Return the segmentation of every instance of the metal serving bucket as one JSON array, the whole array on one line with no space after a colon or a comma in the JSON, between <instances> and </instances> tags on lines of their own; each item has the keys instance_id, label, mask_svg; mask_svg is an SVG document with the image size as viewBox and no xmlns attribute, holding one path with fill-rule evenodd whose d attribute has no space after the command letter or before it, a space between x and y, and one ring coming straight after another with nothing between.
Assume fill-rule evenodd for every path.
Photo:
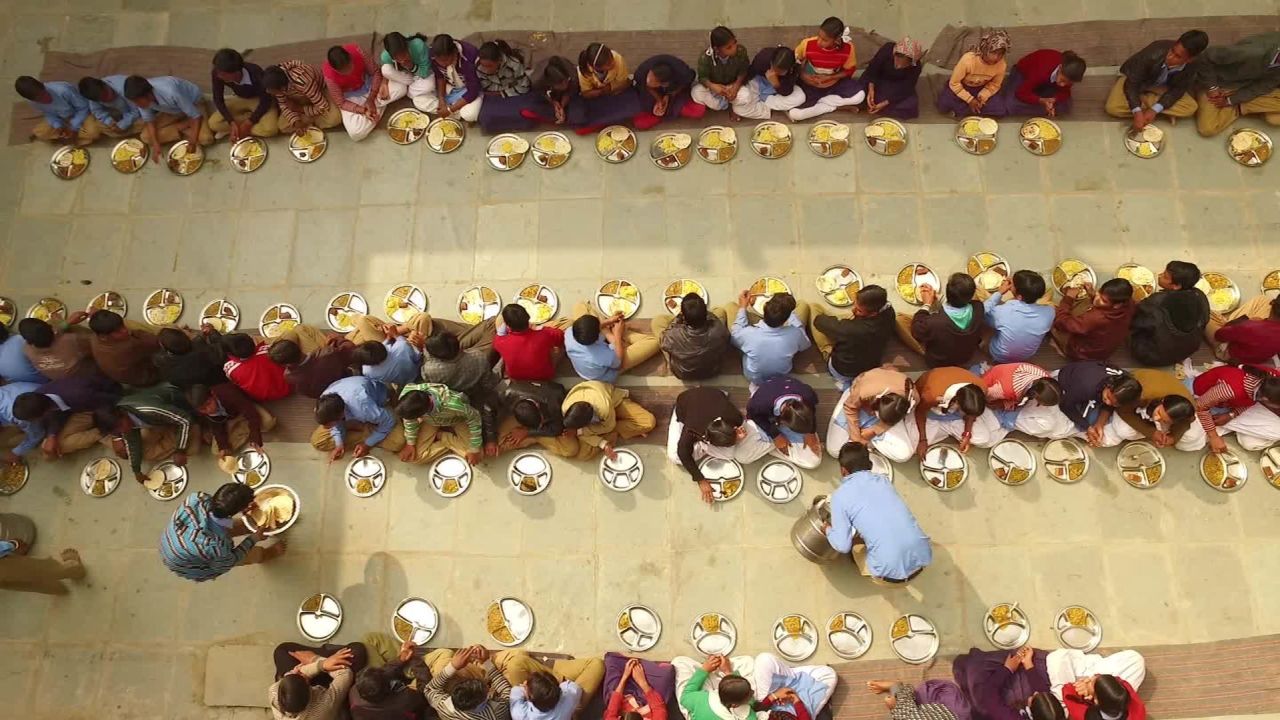
<instances>
[{"instance_id":1,"label":"metal serving bucket","mask_svg":"<svg viewBox=\"0 0 1280 720\"><path fill-rule=\"evenodd\" d=\"M793 544L802 557L813 563L827 563L839 558L842 554L832 548L823 531L823 526L830 520L829 498L825 495L815 498L809 509L792 525L791 536Z\"/></svg>"}]
</instances>

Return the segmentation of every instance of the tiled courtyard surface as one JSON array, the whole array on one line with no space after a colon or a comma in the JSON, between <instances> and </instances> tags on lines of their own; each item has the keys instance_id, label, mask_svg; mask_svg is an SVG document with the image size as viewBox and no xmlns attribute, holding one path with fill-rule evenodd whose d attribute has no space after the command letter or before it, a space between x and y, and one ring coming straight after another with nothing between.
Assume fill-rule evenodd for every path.
<instances>
[{"instance_id":1,"label":"tiled courtyard surface","mask_svg":"<svg viewBox=\"0 0 1280 720\"><path fill-rule=\"evenodd\" d=\"M447 502L428 489L424 471L388 459L393 477L380 496L358 501L339 485L340 470L306 447L272 444L273 477L298 489L304 510L285 559L196 586L168 575L155 556L158 536L172 509L127 485L105 501L84 497L73 482L87 456L35 467L29 488L0 502L0 512L26 512L41 526L37 554L78 546L90 577L62 599L0 592L0 717L259 718L263 711L203 708L205 657L211 644L268 644L296 638L293 613L305 595L322 590L338 594L348 613L340 640L387 626L391 608L408 593L430 597L445 614L438 645L483 640L481 607L500 593L530 600L539 623L529 647L585 654L616 648L610 622L625 604L644 601L660 612L667 630L653 658L688 652L686 627L701 610L720 610L739 623L741 652L763 651L774 618L796 610L820 622L841 608L862 612L880 633L870 657L888 658L887 626L900 611L923 610L943 629L943 652L984 645L978 618L992 602L1017 600L1034 621L1033 644L1053 646L1049 618L1065 603L1082 602L1104 619L1107 645L1191 642L1280 632L1277 496L1251 462L1252 482L1236 495L1219 495L1200 482L1191 457L1171 457L1171 476L1154 492L1135 491L1118 480L1112 451L1099 452L1086 482L1062 487L1040 474L1025 488L1008 489L989 477L982 452L971 484L950 496L928 490L911 467L898 467L898 486L936 544L935 564L906 591L884 591L859 578L845 565L823 568L804 563L790 546L788 529L810 499L834 486L833 465L808 474L802 499L783 507L766 504L754 490L714 511L698 505L687 478L651 444L640 448L649 469L639 490L623 496L601 488L592 465L556 463L553 487L537 499L519 498L502 486L506 460L487 464L466 496ZM112 172L101 148L84 178L67 184L48 173L46 147L0 147L0 292L24 307L50 293L77 307L101 290L118 289L136 306L161 284L183 290L189 310L223 295L239 303L249 325L269 302L291 301L314 323L335 291L355 288L374 301L392 284L411 279L426 288L443 318L460 288L485 280L506 296L534 278L555 287L566 305L619 274L641 285L650 315L666 281L681 276L700 278L720 303L763 272L785 277L805 299L817 300L811 279L832 262L848 263L871 281L887 282L905 262L922 260L948 272L979 248L1002 252L1015 266L1047 271L1055 259L1081 257L1106 276L1123 261L1157 266L1175 256L1230 273L1248 292L1280 258L1280 164L1246 171L1229 160L1222 139L1202 140L1189 125L1174 129L1165 156L1142 162L1123 151L1119 124L1065 123L1066 147L1055 158L1034 158L1015 143L1016 125L1003 125L999 149L982 159L956 149L947 126L912 126L912 146L894 159L857 147L839 160L821 160L802 147L777 162L744 155L723 168L699 162L670 174L639 158L617 167L595 160L589 140L574 138L575 156L560 170L496 173L484 166L478 134L452 156L396 146L380 133L356 147L334 133L328 156L313 166L296 165L277 140L265 168L248 177L229 170L220 145L203 171L185 180L154 166L133 177ZM930 38L946 20L991 24L1278 10L1275 1L895 2L794 1L622 2L479 0L469 3L170 3L163 0L12 0L0 5L0 87L39 67L40 47L83 52L113 45L162 43L245 47L381 28L466 31L497 28L616 29L778 24L839 13L858 25ZM204 457L192 462L193 487L210 491L225 477Z\"/></svg>"}]
</instances>

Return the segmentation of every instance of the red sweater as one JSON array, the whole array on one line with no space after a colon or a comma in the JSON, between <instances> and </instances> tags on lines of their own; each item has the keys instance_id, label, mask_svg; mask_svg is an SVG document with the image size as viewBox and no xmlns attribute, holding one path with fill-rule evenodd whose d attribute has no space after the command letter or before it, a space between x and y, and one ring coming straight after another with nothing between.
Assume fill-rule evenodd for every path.
<instances>
[{"instance_id":1,"label":"red sweater","mask_svg":"<svg viewBox=\"0 0 1280 720\"><path fill-rule=\"evenodd\" d=\"M509 331L494 338L493 347L503 359L506 377L520 381L548 381L555 378L554 350L564 345L564 333L554 326L544 326L519 332Z\"/></svg>"},{"instance_id":2,"label":"red sweater","mask_svg":"<svg viewBox=\"0 0 1280 720\"><path fill-rule=\"evenodd\" d=\"M1054 82L1051 78L1054 71L1061 66L1063 55L1060 51L1049 49L1043 49L1030 52L1015 64L1022 80L1015 90L1015 95L1018 100L1029 105L1039 104L1041 98L1036 89ZM1071 99L1071 87L1057 87L1054 97L1058 103L1064 103Z\"/></svg>"},{"instance_id":3,"label":"red sweater","mask_svg":"<svg viewBox=\"0 0 1280 720\"><path fill-rule=\"evenodd\" d=\"M1256 364L1269 363L1272 357L1280 353L1280 320L1272 319L1244 319L1224 325L1215 334L1214 339L1219 342L1226 342L1228 355L1234 362Z\"/></svg>"},{"instance_id":4,"label":"red sweater","mask_svg":"<svg viewBox=\"0 0 1280 720\"><path fill-rule=\"evenodd\" d=\"M1084 720L1086 712L1093 705L1077 694L1073 684L1067 684L1063 689L1063 698L1067 711L1069 720ZM1119 680L1130 696L1127 712L1127 720L1146 720L1146 713L1144 704L1130 684L1124 680Z\"/></svg>"},{"instance_id":5,"label":"red sweater","mask_svg":"<svg viewBox=\"0 0 1280 720\"><path fill-rule=\"evenodd\" d=\"M244 360L229 355L223 369L231 382L238 386L254 401L263 402L284 398L291 393L293 387L286 381L284 368L273 361L268 354L268 346L264 343L259 343L254 354Z\"/></svg>"},{"instance_id":6,"label":"red sweater","mask_svg":"<svg viewBox=\"0 0 1280 720\"><path fill-rule=\"evenodd\" d=\"M648 720L667 720L668 714L664 699L654 689L650 688L645 693L646 712L636 708L636 711L646 715ZM625 697L624 693L620 691L615 691L611 695L606 709L603 716L604 720L619 720L623 711L623 705Z\"/></svg>"}]
</instances>

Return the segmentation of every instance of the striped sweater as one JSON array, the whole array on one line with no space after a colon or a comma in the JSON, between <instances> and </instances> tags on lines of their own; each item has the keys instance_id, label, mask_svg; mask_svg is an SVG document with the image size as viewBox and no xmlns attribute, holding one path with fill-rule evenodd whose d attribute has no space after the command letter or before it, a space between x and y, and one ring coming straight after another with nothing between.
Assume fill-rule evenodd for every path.
<instances>
[{"instance_id":1,"label":"striped sweater","mask_svg":"<svg viewBox=\"0 0 1280 720\"><path fill-rule=\"evenodd\" d=\"M161 537L160 548L162 560L167 568L183 578L200 582L215 579L242 561L257 542L250 536L234 546L227 529L219 524L210 511L211 496L202 492L194 492L184 500Z\"/></svg>"}]
</instances>

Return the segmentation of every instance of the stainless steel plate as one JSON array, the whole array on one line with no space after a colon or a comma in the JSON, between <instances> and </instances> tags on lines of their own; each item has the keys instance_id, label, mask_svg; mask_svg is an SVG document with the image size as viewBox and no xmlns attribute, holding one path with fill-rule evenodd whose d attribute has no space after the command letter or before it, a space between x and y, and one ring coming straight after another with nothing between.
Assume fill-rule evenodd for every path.
<instances>
[{"instance_id":1,"label":"stainless steel plate","mask_svg":"<svg viewBox=\"0 0 1280 720\"><path fill-rule=\"evenodd\" d=\"M526 641L533 631L535 624L534 614L530 606L522 600L514 597L502 597L490 604L486 610L486 626L491 637L500 644L506 647L515 647ZM510 635L504 635L499 628L504 628ZM500 616L502 622L499 626L496 621Z\"/></svg>"},{"instance_id":2,"label":"stainless steel plate","mask_svg":"<svg viewBox=\"0 0 1280 720\"><path fill-rule=\"evenodd\" d=\"M984 633L990 642L999 649L1012 650L1026 645L1030 637L1030 623L1024 611L1015 603L999 603L989 608L983 619L983 627Z\"/></svg>"},{"instance_id":3,"label":"stainless steel plate","mask_svg":"<svg viewBox=\"0 0 1280 720\"><path fill-rule=\"evenodd\" d=\"M680 314L681 303L686 294L695 293L702 297L704 303L709 303L709 294L704 286L699 281L688 279L679 279L668 284L664 291L664 307L672 316Z\"/></svg>"},{"instance_id":4,"label":"stainless steel plate","mask_svg":"<svg viewBox=\"0 0 1280 720\"><path fill-rule=\"evenodd\" d=\"M893 484L895 477L894 468L892 462L876 451L873 446L869 452L869 455L873 472L885 476Z\"/></svg>"},{"instance_id":5,"label":"stainless steel plate","mask_svg":"<svg viewBox=\"0 0 1280 720\"><path fill-rule=\"evenodd\" d=\"M1273 299L1280 294L1280 268L1269 272L1264 278L1261 284L1261 292L1269 298Z\"/></svg>"},{"instance_id":6,"label":"stainless steel plate","mask_svg":"<svg viewBox=\"0 0 1280 720\"><path fill-rule=\"evenodd\" d=\"M234 143L231 147L229 157L232 168L241 173L251 173L258 169L266 162L268 154L267 144L261 139L256 137L245 137Z\"/></svg>"},{"instance_id":7,"label":"stainless steel plate","mask_svg":"<svg viewBox=\"0 0 1280 720\"><path fill-rule=\"evenodd\" d=\"M30 470L25 460L19 459L18 463L0 465L0 495L13 495L22 490L30 477Z\"/></svg>"},{"instance_id":8,"label":"stainless steel plate","mask_svg":"<svg viewBox=\"0 0 1280 720\"><path fill-rule=\"evenodd\" d=\"M400 642L411 641L414 645L423 646L433 637L439 627L440 619L439 612L433 604L421 597L409 597L402 601L393 613L391 622L393 634Z\"/></svg>"},{"instance_id":9,"label":"stainless steel plate","mask_svg":"<svg viewBox=\"0 0 1280 720\"><path fill-rule=\"evenodd\" d=\"M175 324L181 317L185 304L182 295L177 291L170 288L161 288L152 292L145 300L143 312L145 321L154 326L166 326Z\"/></svg>"},{"instance_id":10,"label":"stainless steel plate","mask_svg":"<svg viewBox=\"0 0 1280 720\"><path fill-rule=\"evenodd\" d=\"M1203 292L1207 297L1212 311L1224 315L1232 312L1239 307L1241 300L1241 292L1236 283L1224 274L1217 272L1209 271L1204 273L1195 286Z\"/></svg>"},{"instance_id":11,"label":"stainless steel plate","mask_svg":"<svg viewBox=\"0 0 1280 720\"><path fill-rule=\"evenodd\" d=\"M1069 649L1091 652L1100 644L1103 636L1103 628L1096 616L1087 608L1076 604L1065 608L1056 615L1053 627L1062 645Z\"/></svg>"},{"instance_id":12,"label":"stainless steel plate","mask_svg":"<svg viewBox=\"0 0 1280 720\"><path fill-rule=\"evenodd\" d=\"M729 655L736 646L737 636L736 626L723 614L716 612L707 612L700 615L693 624L690 631L690 640L694 647L704 655Z\"/></svg>"},{"instance_id":13,"label":"stainless steel plate","mask_svg":"<svg viewBox=\"0 0 1280 720\"><path fill-rule=\"evenodd\" d=\"M888 118L880 118L869 123L864 129L864 138L868 147L875 153L886 156L893 156L899 154L905 150L909 141L909 132L904 124L894 119Z\"/></svg>"},{"instance_id":14,"label":"stainless steel plate","mask_svg":"<svg viewBox=\"0 0 1280 720\"><path fill-rule=\"evenodd\" d=\"M1202 479L1211 487L1221 492L1236 492L1245 485L1248 479L1248 473L1247 468L1236 454L1228 450L1221 453L1205 452L1200 459L1199 468Z\"/></svg>"},{"instance_id":15,"label":"stainless steel plate","mask_svg":"<svg viewBox=\"0 0 1280 720\"><path fill-rule=\"evenodd\" d=\"M354 319L358 316L364 316L368 314L369 308L367 301L361 294L353 291L344 291L331 298L326 308L326 322L331 329L337 332L344 333L349 332L355 329Z\"/></svg>"},{"instance_id":16,"label":"stainless steel plate","mask_svg":"<svg viewBox=\"0 0 1280 720\"><path fill-rule=\"evenodd\" d=\"M455 498L465 493L471 484L472 476L472 469L469 463L463 458L455 454L450 453L441 457L434 462L429 473L430 484L435 492L445 498Z\"/></svg>"},{"instance_id":17,"label":"stainless steel plate","mask_svg":"<svg viewBox=\"0 0 1280 720\"><path fill-rule=\"evenodd\" d=\"M237 304L225 299L219 299L209 303L203 308L201 316L201 324L208 324L220 333L231 333L237 329L240 318L240 312Z\"/></svg>"},{"instance_id":18,"label":"stainless steel plate","mask_svg":"<svg viewBox=\"0 0 1280 720\"><path fill-rule=\"evenodd\" d=\"M1019 135L1022 146L1032 154L1040 156L1049 156L1054 154L1061 148L1063 141L1063 135L1061 127L1051 119L1040 117L1027 119L1020 128Z\"/></svg>"},{"instance_id":19,"label":"stainless steel plate","mask_svg":"<svg viewBox=\"0 0 1280 720\"><path fill-rule=\"evenodd\" d=\"M364 498L370 497L378 493L386 483L387 475L385 466L380 459L372 455L366 456L354 459L348 464L345 475L346 484L351 493L357 497Z\"/></svg>"},{"instance_id":20,"label":"stainless steel plate","mask_svg":"<svg viewBox=\"0 0 1280 720\"><path fill-rule=\"evenodd\" d=\"M818 292L822 294L825 301L832 306L842 308L849 307L855 304L857 292L862 288L862 279L857 272L845 265L833 265L824 270L822 274L818 276L815 282Z\"/></svg>"},{"instance_id":21,"label":"stainless steel plate","mask_svg":"<svg viewBox=\"0 0 1280 720\"><path fill-rule=\"evenodd\" d=\"M1005 279L1012 277L1013 271L1007 261L999 254L988 251L980 251L969 256L966 265L967 273L972 277L979 288L989 294L996 292Z\"/></svg>"},{"instance_id":22,"label":"stainless steel plate","mask_svg":"<svg viewBox=\"0 0 1280 720\"><path fill-rule=\"evenodd\" d=\"M781 460L774 460L766 463L761 467L757 475L757 486L764 498L770 502L777 504L786 504L798 497L803 487L803 477L797 468L789 462Z\"/></svg>"},{"instance_id":23,"label":"stainless steel plate","mask_svg":"<svg viewBox=\"0 0 1280 720\"><path fill-rule=\"evenodd\" d=\"M458 298L458 313L462 321L470 325L478 325L486 320L496 317L500 314L502 306L501 294L486 285L475 285L461 292Z\"/></svg>"},{"instance_id":24,"label":"stainless steel plate","mask_svg":"<svg viewBox=\"0 0 1280 720\"><path fill-rule=\"evenodd\" d=\"M943 492L950 492L956 490L966 482L969 475L969 461L956 446L945 443L939 443L929 447L920 463L920 475L931 488Z\"/></svg>"},{"instance_id":25,"label":"stainless steel plate","mask_svg":"<svg viewBox=\"0 0 1280 720\"><path fill-rule=\"evenodd\" d=\"M682 168L691 160L693 152L693 138L686 133L672 132L665 132L657 135L651 143L649 152L651 160L660 168L668 170L674 170Z\"/></svg>"},{"instance_id":26,"label":"stainless steel plate","mask_svg":"<svg viewBox=\"0 0 1280 720\"><path fill-rule=\"evenodd\" d=\"M69 315L65 303L56 298L47 297L39 300L29 308L26 317L38 319L54 324L65 321Z\"/></svg>"},{"instance_id":27,"label":"stainless steel plate","mask_svg":"<svg viewBox=\"0 0 1280 720\"><path fill-rule=\"evenodd\" d=\"M273 497L281 495L287 495L291 497L294 509L292 514L286 521L272 529L263 530L263 534L269 537L277 535L286 531L296 523L301 513L301 502L297 493L290 487L279 484L263 485L255 491L254 504L270 502ZM245 526L251 531L256 532L259 528L248 513L242 516Z\"/></svg>"},{"instance_id":28,"label":"stainless steel plate","mask_svg":"<svg viewBox=\"0 0 1280 720\"><path fill-rule=\"evenodd\" d=\"M1088 471L1090 464L1090 458L1083 445L1077 440L1067 438L1051 440L1044 447L1042 451L1042 458L1045 469L1053 479L1061 483L1068 484L1078 482L1084 478Z\"/></svg>"},{"instance_id":29,"label":"stainless steel plate","mask_svg":"<svg viewBox=\"0 0 1280 720\"><path fill-rule=\"evenodd\" d=\"M772 632L773 645L780 655L791 662L800 662L812 656L819 646L819 633L813 623L806 616L795 614L781 616L775 623Z\"/></svg>"},{"instance_id":30,"label":"stainless steel plate","mask_svg":"<svg viewBox=\"0 0 1280 720\"><path fill-rule=\"evenodd\" d=\"M298 161L304 163L314 162L322 157L327 149L327 136L324 130L313 126L305 130L293 133L289 140L289 147L291 155Z\"/></svg>"},{"instance_id":31,"label":"stainless steel plate","mask_svg":"<svg viewBox=\"0 0 1280 720\"><path fill-rule=\"evenodd\" d=\"M429 127L432 123L429 115L414 108L404 108L391 114L387 122L387 131L391 140L398 145L411 145L427 135Z\"/></svg>"},{"instance_id":32,"label":"stainless steel plate","mask_svg":"<svg viewBox=\"0 0 1280 720\"><path fill-rule=\"evenodd\" d=\"M615 452L617 459L611 459L607 456L602 457L599 467L599 477L601 481L608 489L620 492L626 492L632 490L640 484L644 473L644 467L642 459L633 451L623 448L617 448Z\"/></svg>"},{"instance_id":33,"label":"stainless steel plate","mask_svg":"<svg viewBox=\"0 0 1280 720\"><path fill-rule=\"evenodd\" d=\"M1093 270L1088 264L1076 259L1066 259L1056 265L1052 272L1052 284L1060 294L1068 287L1080 287L1086 284L1097 287L1097 278Z\"/></svg>"},{"instance_id":34,"label":"stainless steel plate","mask_svg":"<svg viewBox=\"0 0 1280 720\"><path fill-rule=\"evenodd\" d=\"M192 148L188 140L180 140L172 145L166 154L166 165L170 171L179 176L188 176L193 174L201 168L205 159L205 152L200 146Z\"/></svg>"},{"instance_id":35,"label":"stainless steel plate","mask_svg":"<svg viewBox=\"0 0 1280 720\"><path fill-rule=\"evenodd\" d=\"M1024 484L1033 476L1037 468L1037 457L1028 446L1019 440L1007 439L998 443L991 448L988 455L989 466L999 481L1006 485L1017 486Z\"/></svg>"},{"instance_id":36,"label":"stainless steel plate","mask_svg":"<svg viewBox=\"0 0 1280 720\"><path fill-rule=\"evenodd\" d=\"M617 635L620 641L630 650L634 652L644 652L653 648L660 638L662 631L661 619L653 609L645 605L635 604L627 607L619 614L616 624Z\"/></svg>"},{"instance_id":37,"label":"stainless steel plate","mask_svg":"<svg viewBox=\"0 0 1280 720\"><path fill-rule=\"evenodd\" d=\"M1160 155L1163 151L1166 143L1167 133L1154 125L1150 125L1142 130L1137 130L1130 127L1126 129L1124 143L1126 150L1137 157L1144 159L1151 159Z\"/></svg>"},{"instance_id":38,"label":"stainless steel plate","mask_svg":"<svg viewBox=\"0 0 1280 720\"><path fill-rule=\"evenodd\" d=\"M630 281L623 279L615 279L605 282L599 289L596 296L597 305L604 316L609 317L620 313L624 319L630 319L637 313L640 307L642 298L639 288Z\"/></svg>"},{"instance_id":39,"label":"stainless steel plate","mask_svg":"<svg viewBox=\"0 0 1280 720\"><path fill-rule=\"evenodd\" d=\"M994 119L977 116L966 116L957 122L955 133L955 140L958 146L966 152L975 155L984 155L993 151L997 145L999 125Z\"/></svg>"},{"instance_id":40,"label":"stainless steel plate","mask_svg":"<svg viewBox=\"0 0 1280 720\"><path fill-rule=\"evenodd\" d=\"M55 151L50 161L50 168L53 174L60 179L69 180L77 178L87 170L90 162L90 154L87 148L71 145L61 147Z\"/></svg>"},{"instance_id":41,"label":"stainless steel plate","mask_svg":"<svg viewBox=\"0 0 1280 720\"><path fill-rule=\"evenodd\" d=\"M466 124L451 117L449 118L438 118L430 123L427 130L427 145L434 152L442 154L450 153L461 147L466 137Z\"/></svg>"},{"instance_id":42,"label":"stainless steel plate","mask_svg":"<svg viewBox=\"0 0 1280 720\"><path fill-rule=\"evenodd\" d=\"M85 466L80 475L80 487L85 494L97 498L106 497L116 490L120 483L122 476L122 471L119 463L114 458L102 457L91 461Z\"/></svg>"},{"instance_id":43,"label":"stainless steel plate","mask_svg":"<svg viewBox=\"0 0 1280 720\"><path fill-rule=\"evenodd\" d=\"M704 160L712 164L724 164L735 158L738 148L737 132L732 128L717 125L708 127L699 134L697 145L697 153Z\"/></svg>"},{"instance_id":44,"label":"stainless steel plate","mask_svg":"<svg viewBox=\"0 0 1280 720\"><path fill-rule=\"evenodd\" d=\"M1120 266L1116 272L1116 276L1130 282L1134 290L1133 301L1140 301L1153 294L1158 290L1157 285L1156 274L1147 267L1134 263L1127 263Z\"/></svg>"},{"instance_id":45,"label":"stainless steel plate","mask_svg":"<svg viewBox=\"0 0 1280 720\"><path fill-rule=\"evenodd\" d=\"M768 159L776 159L786 156L791 150L793 143L792 130L782 123L774 121L765 121L756 125L752 132L751 139L752 150L760 157Z\"/></svg>"},{"instance_id":46,"label":"stainless steel plate","mask_svg":"<svg viewBox=\"0 0 1280 720\"><path fill-rule=\"evenodd\" d=\"M171 461L165 461L154 467L148 474L145 486L151 496L155 499L161 501L170 501L179 497L188 485L189 475L187 468L178 466Z\"/></svg>"},{"instance_id":47,"label":"stainless steel plate","mask_svg":"<svg viewBox=\"0 0 1280 720\"><path fill-rule=\"evenodd\" d=\"M813 152L821 157L828 158L836 158L846 153L850 146L851 129L848 125L827 120L816 122L810 129L808 135L808 145Z\"/></svg>"},{"instance_id":48,"label":"stainless steel plate","mask_svg":"<svg viewBox=\"0 0 1280 720\"><path fill-rule=\"evenodd\" d=\"M108 310L122 317L127 316L127 300L118 292L109 290L99 294L92 299L86 308L86 311L89 315L98 310Z\"/></svg>"},{"instance_id":49,"label":"stainless steel plate","mask_svg":"<svg viewBox=\"0 0 1280 720\"><path fill-rule=\"evenodd\" d=\"M12 327L18 316L16 306L10 298L4 297L0 297L0 323L7 327Z\"/></svg>"},{"instance_id":50,"label":"stainless steel plate","mask_svg":"<svg viewBox=\"0 0 1280 720\"><path fill-rule=\"evenodd\" d=\"M910 664L925 664L935 656L940 646L940 640L936 627L928 618L918 614L907 614L900 617L890 626L890 645L897 657Z\"/></svg>"},{"instance_id":51,"label":"stainless steel plate","mask_svg":"<svg viewBox=\"0 0 1280 720\"><path fill-rule=\"evenodd\" d=\"M498 135L491 139L486 148L486 158L489 165L493 168L500 171L513 171L522 165L530 148L530 142L516 135L507 133Z\"/></svg>"},{"instance_id":52,"label":"stainless steel plate","mask_svg":"<svg viewBox=\"0 0 1280 720\"><path fill-rule=\"evenodd\" d=\"M726 502L735 498L742 492L744 484L744 472L742 466L737 461L706 457L699 464L700 471L711 486L714 502Z\"/></svg>"},{"instance_id":53,"label":"stainless steel plate","mask_svg":"<svg viewBox=\"0 0 1280 720\"><path fill-rule=\"evenodd\" d=\"M416 285L409 283L404 283L396 286L389 291L384 299L384 310L388 318L396 323L406 323L419 314L426 311L428 306L428 295Z\"/></svg>"},{"instance_id":54,"label":"stainless steel plate","mask_svg":"<svg viewBox=\"0 0 1280 720\"><path fill-rule=\"evenodd\" d=\"M1275 488L1280 489L1280 444L1269 446L1261 453L1259 461L1263 475L1265 480Z\"/></svg>"},{"instance_id":55,"label":"stainless steel plate","mask_svg":"<svg viewBox=\"0 0 1280 720\"><path fill-rule=\"evenodd\" d=\"M753 282L748 291L749 295L748 304L758 315L763 315L765 304L777 294L791 294L791 289L787 283L779 278L771 276L762 276Z\"/></svg>"},{"instance_id":56,"label":"stainless steel plate","mask_svg":"<svg viewBox=\"0 0 1280 720\"><path fill-rule=\"evenodd\" d=\"M304 638L315 643L324 643L335 635L342 625L343 609L337 598L327 593L316 593L303 601L297 614L297 627Z\"/></svg>"},{"instance_id":57,"label":"stainless steel plate","mask_svg":"<svg viewBox=\"0 0 1280 720\"><path fill-rule=\"evenodd\" d=\"M271 470L271 460L265 451L260 451L252 447L248 447L238 453L236 457L236 467L233 476L236 481L255 489L262 485L269 477Z\"/></svg>"},{"instance_id":58,"label":"stainless steel plate","mask_svg":"<svg viewBox=\"0 0 1280 720\"><path fill-rule=\"evenodd\" d=\"M1233 132L1228 136L1226 144L1228 154L1238 163L1247 167L1259 167L1265 164L1270 158L1273 152L1273 142L1267 133L1253 128L1241 128Z\"/></svg>"},{"instance_id":59,"label":"stainless steel plate","mask_svg":"<svg viewBox=\"0 0 1280 720\"><path fill-rule=\"evenodd\" d=\"M287 303L278 303L268 307L260 317L259 332L265 338L274 339L298 326L301 322L301 315L295 306Z\"/></svg>"},{"instance_id":60,"label":"stainless steel plate","mask_svg":"<svg viewBox=\"0 0 1280 720\"><path fill-rule=\"evenodd\" d=\"M922 263L911 263L900 269L895 278L896 288L901 298L912 305L919 306L924 305L919 296L919 291L922 286L928 285L934 289L938 296L942 297L943 291L939 276L928 266Z\"/></svg>"},{"instance_id":61,"label":"stainless steel plate","mask_svg":"<svg viewBox=\"0 0 1280 720\"><path fill-rule=\"evenodd\" d=\"M138 138L128 138L122 140L113 147L111 158L111 165L118 171L125 174L134 174L144 167L150 155L150 147Z\"/></svg>"},{"instance_id":62,"label":"stainless steel plate","mask_svg":"<svg viewBox=\"0 0 1280 720\"><path fill-rule=\"evenodd\" d=\"M826 624L827 639L834 653L844 659L856 659L862 656L871 648L874 638L874 631L868 622L859 614L849 611L835 613Z\"/></svg>"},{"instance_id":63,"label":"stainless steel plate","mask_svg":"<svg viewBox=\"0 0 1280 720\"><path fill-rule=\"evenodd\" d=\"M1122 446L1117 456L1117 466L1123 479L1132 486L1139 489L1150 489L1159 484L1166 473L1165 461L1160 450L1147 441L1133 441Z\"/></svg>"},{"instance_id":64,"label":"stainless steel plate","mask_svg":"<svg viewBox=\"0 0 1280 720\"><path fill-rule=\"evenodd\" d=\"M558 295L554 290L547 286L535 283L526 286L519 291L514 302L524 308L529 314L531 323L538 325L547 323L558 313Z\"/></svg>"},{"instance_id":65,"label":"stainless steel plate","mask_svg":"<svg viewBox=\"0 0 1280 720\"><path fill-rule=\"evenodd\" d=\"M508 469L508 479L513 490L522 495L536 495L546 490L552 479L552 468L544 456L536 452L522 452L513 459Z\"/></svg>"},{"instance_id":66,"label":"stainless steel plate","mask_svg":"<svg viewBox=\"0 0 1280 720\"><path fill-rule=\"evenodd\" d=\"M531 153L535 164L547 169L553 169L563 166L568 160L572 153L573 146L568 136L561 132L555 131L551 132L544 132L536 137L531 148Z\"/></svg>"},{"instance_id":67,"label":"stainless steel plate","mask_svg":"<svg viewBox=\"0 0 1280 720\"><path fill-rule=\"evenodd\" d=\"M638 142L635 135L630 129L620 125L614 125L602 129L597 135L595 146L596 152L599 157L607 162L615 164L624 162L634 156L638 148Z\"/></svg>"}]
</instances>

